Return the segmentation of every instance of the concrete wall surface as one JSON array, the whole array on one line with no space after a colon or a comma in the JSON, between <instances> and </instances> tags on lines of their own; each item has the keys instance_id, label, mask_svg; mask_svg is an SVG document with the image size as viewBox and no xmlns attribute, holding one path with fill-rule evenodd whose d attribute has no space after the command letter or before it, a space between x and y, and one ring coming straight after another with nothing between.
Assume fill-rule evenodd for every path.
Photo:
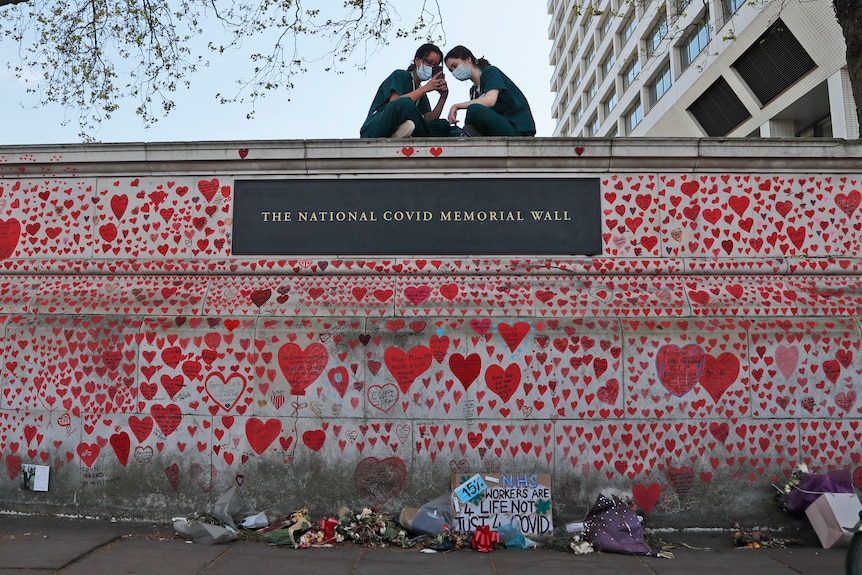
<instances>
[{"instance_id":1,"label":"concrete wall surface","mask_svg":"<svg viewBox=\"0 0 862 575\"><path fill-rule=\"evenodd\" d=\"M162 518L204 509L232 484L258 509L308 507L318 516L342 507L418 505L448 490L452 473L551 473L555 523L581 519L601 489L616 488L647 510L651 526L728 526L735 521L778 526L790 521L771 505L772 482L784 480L799 461L817 470L860 466L862 344L860 264L862 249L862 146L858 141L473 139L465 141L418 140L239 142L33 146L0 149L0 510ZM603 254L592 257L464 255L460 256L231 256L235 179L379 179L552 177L600 179ZM48 492L21 490L20 469L25 463L51 467Z\"/></svg>"}]
</instances>

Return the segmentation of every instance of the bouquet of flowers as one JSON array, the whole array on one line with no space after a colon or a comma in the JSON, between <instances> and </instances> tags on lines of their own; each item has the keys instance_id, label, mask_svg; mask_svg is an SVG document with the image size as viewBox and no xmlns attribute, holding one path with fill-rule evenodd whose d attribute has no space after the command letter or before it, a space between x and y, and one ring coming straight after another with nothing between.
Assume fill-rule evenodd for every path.
<instances>
[{"instance_id":1,"label":"bouquet of flowers","mask_svg":"<svg viewBox=\"0 0 862 575\"><path fill-rule=\"evenodd\" d=\"M369 508L365 508L358 514L346 508L342 508L338 514L338 523L334 530L336 537L340 536L343 540L370 547L385 547L389 545L396 545L409 548L410 544L406 532L394 521L390 515L373 510Z\"/></svg>"},{"instance_id":2,"label":"bouquet of flowers","mask_svg":"<svg viewBox=\"0 0 862 575\"><path fill-rule=\"evenodd\" d=\"M786 497L798 487L803 478L809 471L807 465L802 462L796 465L783 485L778 485L773 482L773 486L777 491L773 497L773 502L781 509L786 512L790 512L787 507Z\"/></svg>"}]
</instances>

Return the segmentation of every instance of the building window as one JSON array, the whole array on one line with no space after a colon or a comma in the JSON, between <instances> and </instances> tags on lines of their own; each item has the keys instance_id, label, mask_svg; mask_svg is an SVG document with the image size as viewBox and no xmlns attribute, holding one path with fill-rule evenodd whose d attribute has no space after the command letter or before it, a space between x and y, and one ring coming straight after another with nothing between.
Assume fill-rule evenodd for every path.
<instances>
[{"instance_id":1,"label":"building window","mask_svg":"<svg viewBox=\"0 0 862 575\"><path fill-rule=\"evenodd\" d=\"M597 92L597 85L594 80L587 88L585 92L587 95L587 101L591 101L595 96Z\"/></svg>"},{"instance_id":2,"label":"building window","mask_svg":"<svg viewBox=\"0 0 862 575\"><path fill-rule=\"evenodd\" d=\"M609 74L615 62L615 56L612 50L603 61L601 65L602 69L602 76L606 78Z\"/></svg>"},{"instance_id":3,"label":"building window","mask_svg":"<svg viewBox=\"0 0 862 575\"><path fill-rule=\"evenodd\" d=\"M610 29L614 19L614 17L611 13L605 19L602 24L601 29L601 35L604 39Z\"/></svg>"},{"instance_id":4,"label":"building window","mask_svg":"<svg viewBox=\"0 0 862 575\"><path fill-rule=\"evenodd\" d=\"M650 100L651 104L655 105L670 88L672 84L671 71L670 66L668 61L660 70L654 80L649 86Z\"/></svg>"},{"instance_id":5,"label":"building window","mask_svg":"<svg viewBox=\"0 0 862 575\"><path fill-rule=\"evenodd\" d=\"M627 89L633 84L640 71L640 63L636 55L628 64L622 72L623 82L624 88Z\"/></svg>"},{"instance_id":6,"label":"building window","mask_svg":"<svg viewBox=\"0 0 862 575\"><path fill-rule=\"evenodd\" d=\"M581 118L583 114L581 107L578 107L573 113L572 115L574 123L577 123Z\"/></svg>"},{"instance_id":7,"label":"building window","mask_svg":"<svg viewBox=\"0 0 862 575\"><path fill-rule=\"evenodd\" d=\"M594 137L598 135L599 125L599 121L597 116L594 116L590 121L588 128L588 136L592 136Z\"/></svg>"},{"instance_id":8,"label":"building window","mask_svg":"<svg viewBox=\"0 0 862 575\"><path fill-rule=\"evenodd\" d=\"M571 80L570 86L573 94L576 91L580 84L581 77L580 75L580 71L578 70L573 77L572 82Z\"/></svg>"},{"instance_id":9,"label":"building window","mask_svg":"<svg viewBox=\"0 0 862 575\"><path fill-rule=\"evenodd\" d=\"M635 30L637 25L637 21L633 12L626 20L621 28L620 39L621 37L621 45L624 45L632 36Z\"/></svg>"},{"instance_id":10,"label":"building window","mask_svg":"<svg viewBox=\"0 0 862 575\"><path fill-rule=\"evenodd\" d=\"M708 22L706 15L696 26L684 42L681 49L682 67L687 68L705 48L709 44L710 38L710 32Z\"/></svg>"},{"instance_id":11,"label":"building window","mask_svg":"<svg viewBox=\"0 0 862 575\"><path fill-rule=\"evenodd\" d=\"M650 31L646 39L646 50L648 56L652 56L658 48L668 31L666 14L663 10L659 16L658 20Z\"/></svg>"},{"instance_id":12,"label":"building window","mask_svg":"<svg viewBox=\"0 0 862 575\"><path fill-rule=\"evenodd\" d=\"M729 19L745 2L745 0L721 0L723 15L725 20Z\"/></svg>"},{"instance_id":13,"label":"building window","mask_svg":"<svg viewBox=\"0 0 862 575\"><path fill-rule=\"evenodd\" d=\"M606 117L610 115L611 111L616 107L618 101L617 97L616 90L612 90L605 100L603 102L603 109Z\"/></svg>"},{"instance_id":14,"label":"building window","mask_svg":"<svg viewBox=\"0 0 862 575\"><path fill-rule=\"evenodd\" d=\"M595 56L595 47L592 43L588 48L585 54L585 65L588 67L592 62Z\"/></svg>"},{"instance_id":15,"label":"building window","mask_svg":"<svg viewBox=\"0 0 862 575\"><path fill-rule=\"evenodd\" d=\"M626 132L627 134L631 134L636 126L640 123L643 118L643 110L640 101L638 100L625 116Z\"/></svg>"}]
</instances>

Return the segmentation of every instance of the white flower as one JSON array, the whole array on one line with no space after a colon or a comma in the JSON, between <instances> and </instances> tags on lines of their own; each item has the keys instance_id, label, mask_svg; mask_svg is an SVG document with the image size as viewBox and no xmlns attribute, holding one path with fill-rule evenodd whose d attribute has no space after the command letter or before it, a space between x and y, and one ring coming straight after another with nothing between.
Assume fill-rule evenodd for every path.
<instances>
[{"instance_id":1,"label":"white flower","mask_svg":"<svg viewBox=\"0 0 862 575\"><path fill-rule=\"evenodd\" d=\"M582 542L578 543L573 540L570 546L573 552L577 555L586 555L595 552L590 542Z\"/></svg>"}]
</instances>

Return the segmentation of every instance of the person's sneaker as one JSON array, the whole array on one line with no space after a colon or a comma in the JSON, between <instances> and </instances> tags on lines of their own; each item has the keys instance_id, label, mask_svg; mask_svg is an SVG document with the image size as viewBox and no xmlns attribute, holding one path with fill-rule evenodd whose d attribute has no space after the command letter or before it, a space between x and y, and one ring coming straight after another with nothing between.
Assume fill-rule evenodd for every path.
<instances>
[{"instance_id":1,"label":"person's sneaker","mask_svg":"<svg viewBox=\"0 0 862 575\"><path fill-rule=\"evenodd\" d=\"M407 120L399 125L395 132L389 137L394 138L406 138L411 136L415 128L415 123L411 120Z\"/></svg>"}]
</instances>

